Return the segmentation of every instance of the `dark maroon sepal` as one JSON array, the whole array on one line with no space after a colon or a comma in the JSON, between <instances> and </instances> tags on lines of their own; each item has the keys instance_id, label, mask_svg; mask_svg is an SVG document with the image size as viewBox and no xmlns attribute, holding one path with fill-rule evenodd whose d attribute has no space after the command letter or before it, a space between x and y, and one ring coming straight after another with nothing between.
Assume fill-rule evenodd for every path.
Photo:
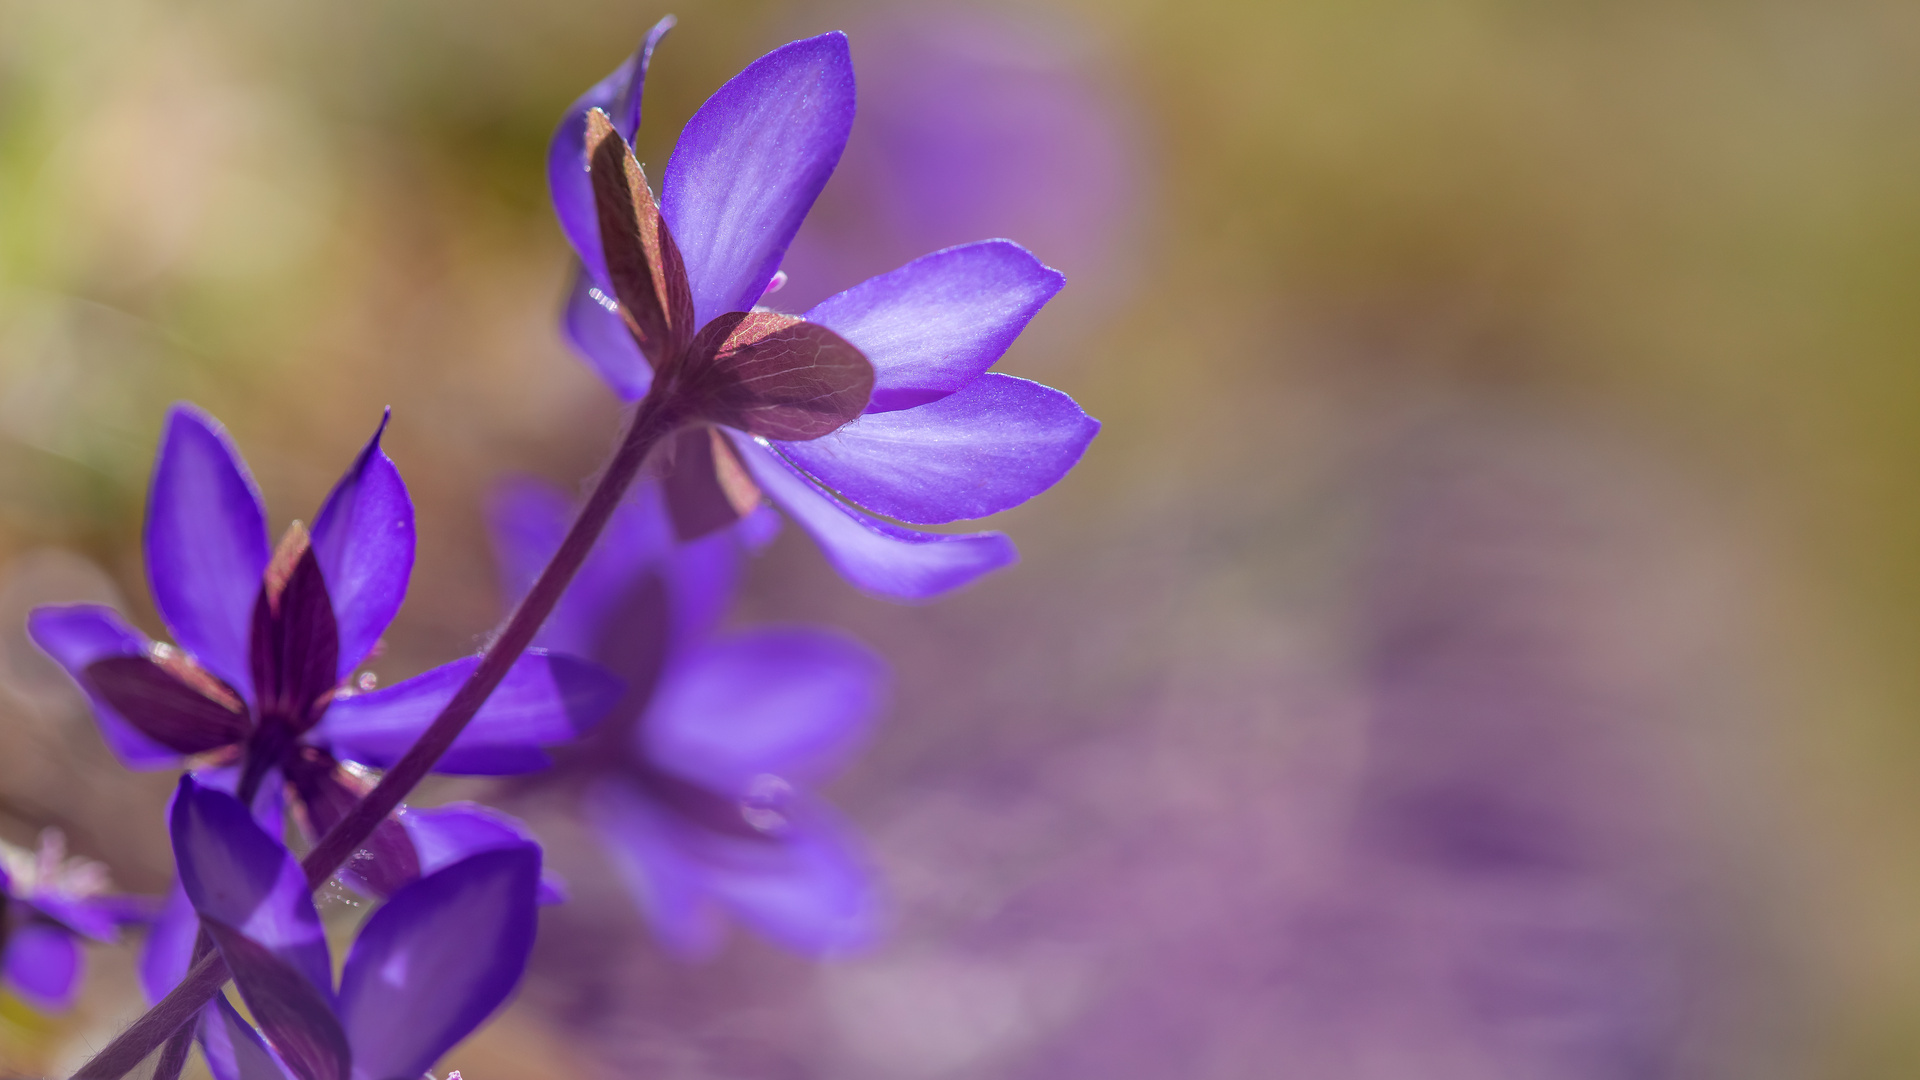
<instances>
[{"instance_id":1,"label":"dark maroon sepal","mask_svg":"<svg viewBox=\"0 0 1920 1080\"><path fill-rule=\"evenodd\" d=\"M758 506L763 496L724 437L709 426L680 429L666 449L670 459L663 485L670 517L679 541L689 542L731 525Z\"/></svg>"},{"instance_id":2,"label":"dark maroon sepal","mask_svg":"<svg viewBox=\"0 0 1920 1080\"><path fill-rule=\"evenodd\" d=\"M343 769L331 756L309 746L300 750L298 759L289 763L285 772L299 794L311 840L317 841L335 826L373 786ZM389 816L378 824L373 833L342 869L370 893L384 898L421 876L420 857L408 833L396 818Z\"/></svg>"},{"instance_id":3,"label":"dark maroon sepal","mask_svg":"<svg viewBox=\"0 0 1920 1080\"><path fill-rule=\"evenodd\" d=\"M337 625L328 591L317 559L301 532L296 540L298 551L282 580L275 580L283 555L277 553L255 602L252 624L251 659L257 705L263 724L271 719L285 725L292 734L303 732L317 722L336 685L339 644ZM289 542L282 542L282 553L288 552Z\"/></svg>"},{"instance_id":4,"label":"dark maroon sepal","mask_svg":"<svg viewBox=\"0 0 1920 1080\"><path fill-rule=\"evenodd\" d=\"M677 247L632 150L605 113L596 108L587 114L586 150L606 265L624 323L657 373L677 359L693 335L694 312L690 285Z\"/></svg>"},{"instance_id":5,"label":"dark maroon sepal","mask_svg":"<svg viewBox=\"0 0 1920 1080\"><path fill-rule=\"evenodd\" d=\"M870 400L875 378L872 366L860 351L828 328L784 313L757 311L724 314L704 326L689 347L683 379L684 408L690 416L772 439L803 442L829 434L861 414Z\"/></svg>"},{"instance_id":6,"label":"dark maroon sepal","mask_svg":"<svg viewBox=\"0 0 1920 1080\"><path fill-rule=\"evenodd\" d=\"M237 696L221 682L181 658L155 659L144 656L119 656L99 660L86 667L83 674L88 685L113 709L151 739L182 754L197 754L239 742L248 736L252 724Z\"/></svg>"},{"instance_id":7,"label":"dark maroon sepal","mask_svg":"<svg viewBox=\"0 0 1920 1080\"><path fill-rule=\"evenodd\" d=\"M254 1020L286 1064L302 1080L347 1080L351 1070L351 1049L326 994L300 970L235 929L216 920L202 918L202 923L219 949Z\"/></svg>"}]
</instances>

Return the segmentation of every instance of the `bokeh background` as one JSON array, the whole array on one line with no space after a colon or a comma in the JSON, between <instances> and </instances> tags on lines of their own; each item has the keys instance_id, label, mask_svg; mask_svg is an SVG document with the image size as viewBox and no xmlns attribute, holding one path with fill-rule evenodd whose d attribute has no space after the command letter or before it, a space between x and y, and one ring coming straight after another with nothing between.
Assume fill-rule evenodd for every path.
<instances>
[{"instance_id":1,"label":"bokeh background","mask_svg":"<svg viewBox=\"0 0 1920 1080\"><path fill-rule=\"evenodd\" d=\"M894 607L843 586L796 528L756 563L737 619L827 621L877 644L899 671L883 733L832 795L870 838L889 889L889 936L867 954L814 963L743 936L700 968L664 957L579 827L528 806L576 896L545 916L533 974L507 1014L444 1063L474 1080L526 1077L1597 1080L1920 1076L1920 84L1920 8L1893 0L1033 0L1004 4L682 0L650 85L639 154L658 169L682 121L728 76L775 44L837 27L851 32L863 106L845 162L789 259L785 303L804 304L943 244L1006 234L1068 273L1070 283L1001 366L1067 389L1107 425L1078 470L1049 495L1003 516L1025 562L935 606ZM157 633L137 546L149 459L166 403L190 397L227 422L262 482L276 530L311 510L390 404L389 445L419 504L422 559L379 672L389 682L474 648L501 611L480 513L488 485L515 472L576 484L616 431L618 408L554 331L568 254L546 206L543 147L559 112L667 10L623 0L0 0L0 839L22 845L51 825L133 891L165 887L164 775L128 775L110 760L75 692L21 631L33 603L111 597ZM70 1068L140 1009L129 946L92 948L86 997L58 1018L0 999L0 1072L36 1076ZM425 801L492 794L479 782L439 782Z\"/></svg>"}]
</instances>

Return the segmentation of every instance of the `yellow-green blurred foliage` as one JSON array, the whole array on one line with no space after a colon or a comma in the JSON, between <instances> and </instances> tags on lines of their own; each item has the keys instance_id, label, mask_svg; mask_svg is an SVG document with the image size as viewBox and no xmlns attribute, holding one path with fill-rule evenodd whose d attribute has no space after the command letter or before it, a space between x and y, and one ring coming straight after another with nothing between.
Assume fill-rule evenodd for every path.
<instances>
[{"instance_id":1,"label":"yellow-green blurred foliage","mask_svg":"<svg viewBox=\"0 0 1920 1080\"><path fill-rule=\"evenodd\" d=\"M1920 535L1920 10L1889 0L1624 0L1058 0L1044 18L1133 139L1134 198L1114 228L1126 274L1093 300L1068 291L1006 365L1067 389L1107 426L1075 476L1005 522L1027 555L1020 567L934 608L897 608L850 594L793 528L755 573L751 614L849 625L902 664L900 699L872 760L851 777L842 803L876 834L949 742L1026 746L996 710L1010 700L1060 716L1060 738L1097 735L1149 672L1261 668L1271 646L1307 668L1345 632L1350 506L1385 449L1491 414L1631 449L1707 537L1669 581L1724 574L1734 583L1710 619L1715 708L1661 732L1737 968L1760 1004L1733 1008L1688 1074L1719 1075L1765 1046L1749 1076L1904 1077L1920 1073ZM146 476L165 404L190 397L227 423L262 483L275 529L307 515L390 404L389 446L419 505L422 554L381 674L400 677L474 647L499 611L478 507L488 482L516 470L572 483L593 469L618 409L554 332L568 256L545 203L544 142L564 106L616 64L663 9L601 0L0 0L0 606L7 692L0 704L0 835L19 843L55 823L127 887L158 892L169 872L158 815L170 778L119 772L56 672L31 654L18 622L32 602L116 597L155 633L137 550ZM871 6L689 1L655 64L639 154L663 164L678 126L725 77L779 42L873 17ZM129 950L93 949L94 986L75 1016L47 1021L0 1003L0 1059L25 1074L69 1065L138 1007ZM546 1017L564 995L534 991L462 1066L470 1079L570 1074L568 1035ZM775 973L730 1038L807 1046L811 967L744 949ZM854 1040L852 1048L783 1060L935 1063L893 1075L995 1075L1009 1058ZM634 1075L814 1075L659 1050L679 1036L663 1020ZM943 667L966 673L967 709L935 690ZM1178 778L1143 770L1141 798L1170 798ZM1207 742L1204 709L1168 739ZM1190 1075L1270 1075L1220 1064ZM1040 3L991 9L1041 19Z\"/></svg>"}]
</instances>

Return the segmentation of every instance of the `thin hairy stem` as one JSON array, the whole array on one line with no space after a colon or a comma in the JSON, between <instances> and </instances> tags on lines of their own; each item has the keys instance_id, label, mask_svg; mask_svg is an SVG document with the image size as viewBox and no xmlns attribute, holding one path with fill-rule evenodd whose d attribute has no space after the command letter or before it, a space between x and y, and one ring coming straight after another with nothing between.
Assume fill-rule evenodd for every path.
<instances>
[{"instance_id":1,"label":"thin hairy stem","mask_svg":"<svg viewBox=\"0 0 1920 1080\"><path fill-rule=\"evenodd\" d=\"M561 545L468 678L417 741L366 796L327 833L301 863L311 889L324 885L419 783L460 734L527 647L583 563L653 447L680 422L665 393L644 400ZM177 987L75 1073L72 1080L119 1080L199 1013L228 978L227 966L216 951L201 958Z\"/></svg>"}]
</instances>

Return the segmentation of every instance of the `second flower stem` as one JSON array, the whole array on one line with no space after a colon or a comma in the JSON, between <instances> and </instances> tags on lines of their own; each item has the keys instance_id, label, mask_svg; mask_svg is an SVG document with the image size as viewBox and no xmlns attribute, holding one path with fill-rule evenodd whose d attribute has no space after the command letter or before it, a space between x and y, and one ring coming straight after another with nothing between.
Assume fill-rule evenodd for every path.
<instances>
[{"instance_id":1,"label":"second flower stem","mask_svg":"<svg viewBox=\"0 0 1920 1080\"><path fill-rule=\"evenodd\" d=\"M582 565L652 449L680 423L668 394L645 398L559 547L484 654L481 661L411 748L301 861L310 890L328 881L435 765L468 724L528 646ZM194 1018L226 982L230 974L218 952L203 956L165 998L132 1024L75 1073L72 1080L119 1080Z\"/></svg>"}]
</instances>

